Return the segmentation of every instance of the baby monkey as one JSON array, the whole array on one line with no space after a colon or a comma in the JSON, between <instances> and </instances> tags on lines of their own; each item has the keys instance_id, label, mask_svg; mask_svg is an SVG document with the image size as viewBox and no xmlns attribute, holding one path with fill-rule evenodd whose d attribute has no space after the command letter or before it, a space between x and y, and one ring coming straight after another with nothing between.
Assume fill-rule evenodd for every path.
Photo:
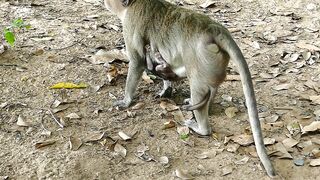
<instances>
[{"instance_id":1,"label":"baby monkey","mask_svg":"<svg viewBox=\"0 0 320 180\"><path fill-rule=\"evenodd\" d=\"M170 66L162 56L158 50L152 50L150 45L146 45L146 59L147 69L155 75L156 75L165 80L173 81L181 79L173 72Z\"/></svg>"},{"instance_id":2,"label":"baby monkey","mask_svg":"<svg viewBox=\"0 0 320 180\"><path fill-rule=\"evenodd\" d=\"M179 76L174 72L170 66L162 56L159 51L155 49L153 51L150 45L146 45L146 58L147 70L149 71L153 74L163 79L164 86L162 90L159 94L159 97L171 97L172 93L172 85L171 81L173 81L180 80ZM190 103L190 99L186 99L185 102L186 100L187 105L183 105L181 108L184 110L190 111L198 109L205 105L209 100L210 96L210 92L208 91L207 95L198 103L193 105L189 104Z\"/></svg>"},{"instance_id":3,"label":"baby monkey","mask_svg":"<svg viewBox=\"0 0 320 180\"><path fill-rule=\"evenodd\" d=\"M171 80L172 81L179 79L179 78L172 70L170 66L162 56L158 50L152 49L150 45L146 45L145 47L146 53L146 70L147 70L153 74L163 79L163 87L162 91L158 94L158 97L171 97L173 89Z\"/></svg>"}]
</instances>

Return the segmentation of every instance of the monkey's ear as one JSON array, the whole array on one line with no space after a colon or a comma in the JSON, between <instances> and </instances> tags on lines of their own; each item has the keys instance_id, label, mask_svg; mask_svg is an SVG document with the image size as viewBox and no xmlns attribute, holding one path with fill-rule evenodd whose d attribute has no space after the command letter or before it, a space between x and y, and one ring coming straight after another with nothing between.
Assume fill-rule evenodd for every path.
<instances>
[{"instance_id":1,"label":"monkey's ear","mask_svg":"<svg viewBox=\"0 0 320 180\"><path fill-rule=\"evenodd\" d=\"M122 0L122 5L125 7L129 6L129 5L131 1L132 0Z\"/></svg>"}]
</instances>

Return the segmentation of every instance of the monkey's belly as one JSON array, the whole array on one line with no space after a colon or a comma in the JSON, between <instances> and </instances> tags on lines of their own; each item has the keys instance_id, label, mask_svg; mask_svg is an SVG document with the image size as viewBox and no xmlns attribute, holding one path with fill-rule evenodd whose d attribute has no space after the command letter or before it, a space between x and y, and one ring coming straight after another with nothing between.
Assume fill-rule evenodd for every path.
<instances>
[{"instance_id":1,"label":"monkey's belly","mask_svg":"<svg viewBox=\"0 0 320 180\"><path fill-rule=\"evenodd\" d=\"M172 70L179 78L185 78L186 76L186 68L183 66L176 68Z\"/></svg>"}]
</instances>

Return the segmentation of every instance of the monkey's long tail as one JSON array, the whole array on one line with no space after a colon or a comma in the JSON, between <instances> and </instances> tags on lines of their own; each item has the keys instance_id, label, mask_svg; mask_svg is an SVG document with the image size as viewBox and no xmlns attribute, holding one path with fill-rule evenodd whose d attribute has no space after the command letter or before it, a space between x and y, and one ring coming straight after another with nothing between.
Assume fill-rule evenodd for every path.
<instances>
[{"instance_id":1,"label":"monkey's long tail","mask_svg":"<svg viewBox=\"0 0 320 180\"><path fill-rule=\"evenodd\" d=\"M226 33L221 33L214 39L217 44L228 53L231 59L235 62L238 67L240 74L241 79L244 93L248 110L249 119L252 130L254 140L257 152L258 155L267 173L271 177L275 177L276 174L272 164L267 154L264 144L263 137L261 129L260 121L259 121L256 101L250 72L246 61L240 49L229 33L225 32Z\"/></svg>"}]
</instances>

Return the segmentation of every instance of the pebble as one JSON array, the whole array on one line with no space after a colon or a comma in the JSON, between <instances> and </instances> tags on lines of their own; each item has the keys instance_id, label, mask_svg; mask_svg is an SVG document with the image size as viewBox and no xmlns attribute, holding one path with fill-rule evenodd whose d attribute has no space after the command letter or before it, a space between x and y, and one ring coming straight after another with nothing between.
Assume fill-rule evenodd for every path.
<instances>
[{"instance_id":1,"label":"pebble","mask_svg":"<svg viewBox=\"0 0 320 180\"><path fill-rule=\"evenodd\" d=\"M304 164L304 160L302 159L295 159L294 162L295 165L298 166L303 166Z\"/></svg>"}]
</instances>

